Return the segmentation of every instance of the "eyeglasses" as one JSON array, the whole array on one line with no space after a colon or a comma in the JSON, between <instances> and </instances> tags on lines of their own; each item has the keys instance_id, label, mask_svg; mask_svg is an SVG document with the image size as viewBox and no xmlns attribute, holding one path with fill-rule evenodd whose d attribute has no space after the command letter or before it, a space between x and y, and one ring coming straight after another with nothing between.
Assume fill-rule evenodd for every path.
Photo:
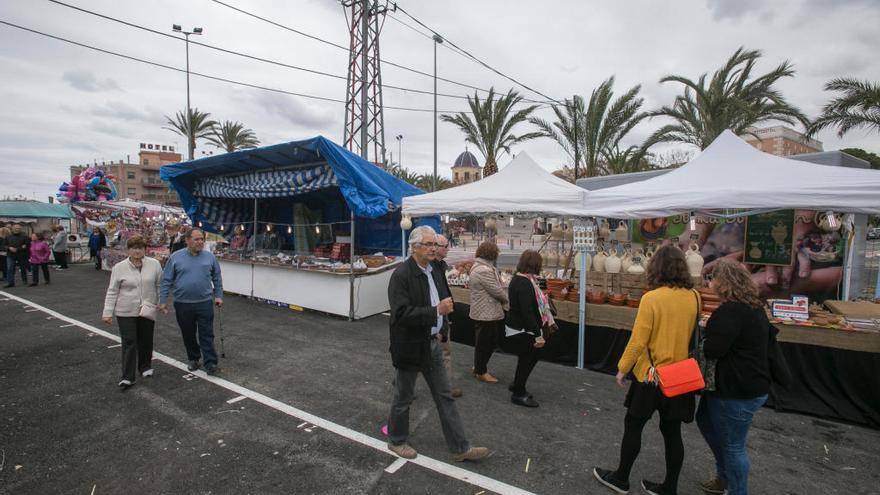
<instances>
[{"instance_id":1,"label":"eyeglasses","mask_svg":"<svg viewBox=\"0 0 880 495\"><path fill-rule=\"evenodd\" d=\"M434 248L441 247L439 244L435 243L426 243L418 242L414 244L428 248Z\"/></svg>"}]
</instances>

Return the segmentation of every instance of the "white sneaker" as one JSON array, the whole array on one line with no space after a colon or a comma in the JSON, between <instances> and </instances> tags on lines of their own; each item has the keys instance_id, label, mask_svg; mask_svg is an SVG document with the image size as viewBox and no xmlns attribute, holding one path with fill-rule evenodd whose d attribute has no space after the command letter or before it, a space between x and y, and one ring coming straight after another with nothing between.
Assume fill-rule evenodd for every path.
<instances>
[{"instance_id":1,"label":"white sneaker","mask_svg":"<svg viewBox=\"0 0 880 495\"><path fill-rule=\"evenodd\" d=\"M151 368L142 372L142 376L145 377L152 377L154 372L152 368Z\"/></svg>"},{"instance_id":2,"label":"white sneaker","mask_svg":"<svg viewBox=\"0 0 880 495\"><path fill-rule=\"evenodd\" d=\"M133 382L126 379L124 379L119 382L118 386L121 387L127 388L133 385Z\"/></svg>"}]
</instances>

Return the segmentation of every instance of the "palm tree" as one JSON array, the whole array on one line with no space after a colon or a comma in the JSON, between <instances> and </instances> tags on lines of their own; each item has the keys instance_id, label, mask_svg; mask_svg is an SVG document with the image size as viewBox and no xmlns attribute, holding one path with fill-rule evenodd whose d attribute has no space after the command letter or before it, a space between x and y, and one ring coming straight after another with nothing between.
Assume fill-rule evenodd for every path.
<instances>
[{"instance_id":1,"label":"palm tree","mask_svg":"<svg viewBox=\"0 0 880 495\"><path fill-rule=\"evenodd\" d=\"M166 115L167 126L162 127L184 137L188 137L189 160L193 160L194 151L196 147L195 143L197 139L206 139L213 134L216 122L209 119L210 114L201 112L196 108L189 110L188 119L184 111L176 112L174 120Z\"/></svg>"},{"instance_id":2,"label":"palm tree","mask_svg":"<svg viewBox=\"0 0 880 495\"><path fill-rule=\"evenodd\" d=\"M704 149L725 130L729 129L738 135L753 134L752 126L770 121L777 121L793 125L799 122L806 127L810 124L806 116L797 108L789 103L774 86L776 82L785 77L792 77L795 73L791 64L786 60L770 72L753 78L752 73L758 60L762 55L759 50L746 50L741 46L712 77L708 82L706 72L695 82L682 76L670 75L663 78L659 82L678 82L685 86L684 94L677 97L671 107L666 106L650 113L650 117L665 116L672 118L678 122L661 127L643 144L645 148L661 142L685 142Z\"/></svg>"},{"instance_id":3,"label":"palm tree","mask_svg":"<svg viewBox=\"0 0 880 495\"><path fill-rule=\"evenodd\" d=\"M440 120L456 125L465 135L465 141L475 145L485 159L483 177L497 173L497 160L501 152L511 153L510 147L542 135L536 132L523 134L518 136L512 133L514 127L527 120L529 116L537 107L535 104L516 111L512 108L524 99L512 89L505 95L496 98L493 87L482 102L476 91L473 98L468 95L468 102L473 118L468 113L462 112L452 115L442 115Z\"/></svg>"},{"instance_id":4,"label":"palm tree","mask_svg":"<svg viewBox=\"0 0 880 495\"><path fill-rule=\"evenodd\" d=\"M260 143L253 130L244 127L244 124L227 120L213 128L213 133L205 139L218 148L224 149L227 152L233 152L238 150L256 148Z\"/></svg>"},{"instance_id":5,"label":"palm tree","mask_svg":"<svg viewBox=\"0 0 880 495\"><path fill-rule=\"evenodd\" d=\"M600 175L612 175L645 171L656 169L648 160L645 148L638 146L631 146L621 151L618 145L612 149L603 152L603 161L600 165Z\"/></svg>"},{"instance_id":6,"label":"palm tree","mask_svg":"<svg viewBox=\"0 0 880 495\"><path fill-rule=\"evenodd\" d=\"M599 174L601 161L603 154L619 146L621 141L647 114L640 112L644 99L638 96L640 85L635 86L612 102L614 95L613 87L615 79L613 75L592 91L589 102L585 111L583 98L576 95L570 100L566 99L561 110L558 106L552 107L557 119L553 123L537 118L528 119L541 130L542 135L554 139L573 160L580 159L577 164L579 169L578 175L594 176ZM579 145L577 157L575 151L575 134Z\"/></svg>"},{"instance_id":7,"label":"palm tree","mask_svg":"<svg viewBox=\"0 0 880 495\"><path fill-rule=\"evenodd\" d=\"M433 173L416 174L414 185L426 191L433 189ZM443 190L454 186L451 180L445 177L439 176L437 178L437 190Z\"/></svg>"},{"instance_id":8,"label":"palm tree","mask_svg":"<svg viewBox=\"0 0 880 495\"><path fill-rule=\"evenodd\" d=\"M864 127L880 131L880 84L876 84L869 81L861 81L851 78L839 78L829 81L825 86L825 91L838 91L844 94L833 99L824 106L822 115L808 127L808 135L813 135L824 128L829 127L837 127L839 138L854 128Z\"/></svg>"}]
</instances>

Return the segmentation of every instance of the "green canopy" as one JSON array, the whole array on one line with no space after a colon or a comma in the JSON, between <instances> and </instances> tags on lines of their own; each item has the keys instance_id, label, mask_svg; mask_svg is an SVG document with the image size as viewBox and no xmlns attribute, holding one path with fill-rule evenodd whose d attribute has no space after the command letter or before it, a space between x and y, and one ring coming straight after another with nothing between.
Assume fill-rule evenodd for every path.
<instances>
[{"instance_id":1,"label":"green canopy","mask_svg":"<svg viewBox=\"0 0 880 495\"><path fill-rule=\"evenodd\" d=\"M56 204L44 203L36 201L0 201L0 219L4 219L7 221L18 219L55 218L73 218L69 205L64 204Z\"/></svg>"}]
</instances>

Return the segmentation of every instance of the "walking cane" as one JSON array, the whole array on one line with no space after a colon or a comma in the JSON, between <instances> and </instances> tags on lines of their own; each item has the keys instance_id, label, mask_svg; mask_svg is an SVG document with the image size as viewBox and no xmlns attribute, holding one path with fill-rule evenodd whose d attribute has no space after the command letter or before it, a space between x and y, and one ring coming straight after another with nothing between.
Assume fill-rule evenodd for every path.
<instances>
[{"instance_id":1,"label":"walking cane","mask_svg":"<svg viewBox=\"0 0 880 495\"><path fill-rule=\"evenodd\" d=\"M222 318L222 306L218 306L218 322L220 337L221 357L225 359L226 358L225 351L225 345L223 329Z\"/></svg>"}]
</instances>

